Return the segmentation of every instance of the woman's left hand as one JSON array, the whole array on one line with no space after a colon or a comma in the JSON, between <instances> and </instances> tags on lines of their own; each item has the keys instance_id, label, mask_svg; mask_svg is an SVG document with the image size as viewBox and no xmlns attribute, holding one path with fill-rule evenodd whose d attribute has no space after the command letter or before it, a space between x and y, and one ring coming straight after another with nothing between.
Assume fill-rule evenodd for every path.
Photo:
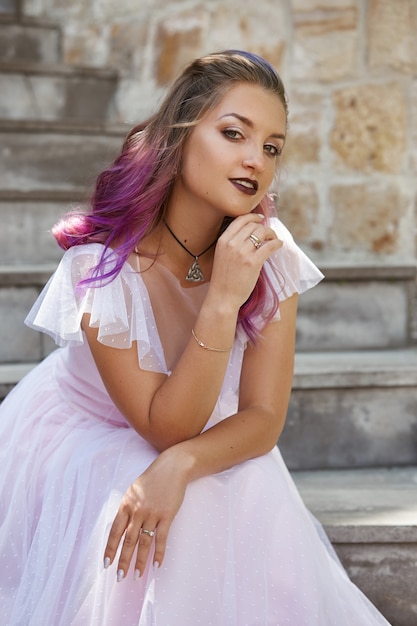
<instances>
[{"instance_id":1,"label":"woman's left hand","mask_svg":"<svg viewBox=\"0 0 417 626\"><path fill-rule=\"evenodd\" d=\"M121 554L118 561L117 576L118 582L123 579L128 571L137 544L137 550L135 568L135 577L139 577L144 572L153 542L155 542L153 561L154 568L160 566L164 557L168 534L171 524L183 501L187 484L186 473L172 447L159 455L144 473L135 480L125 493L111 528L104 555L104 564L106 568L113 562L119 546L123 539Z\"/></svg>"}]
</instances>

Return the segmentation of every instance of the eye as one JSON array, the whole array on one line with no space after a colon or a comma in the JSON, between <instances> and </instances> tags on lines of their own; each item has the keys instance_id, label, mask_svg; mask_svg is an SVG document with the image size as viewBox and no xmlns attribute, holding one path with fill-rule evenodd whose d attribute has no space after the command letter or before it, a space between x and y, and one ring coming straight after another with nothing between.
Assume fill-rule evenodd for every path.
<instances>
[{"instance_id":1,"label":"eye","mask_svg":"<svg viewBox=\"0 0 417 626\"><path fill-rule=\"evenodd\" d=\"M282 151L282 149L273 144L266 144L264 147L265 150L272 156L277 156L281 155Z\"/></svg>"},{"instance_id":2,"label":"eye","mask_svg":"<svg viewBox=\"0 0 417 626\"><path fill-rule=\"evenodd\" d=\"M237 140L243 137L242 133L239 131L235 129L229 128L231 129L226 129L221 132L229 139L233 140Z\"/></svg>"}]
</instances>

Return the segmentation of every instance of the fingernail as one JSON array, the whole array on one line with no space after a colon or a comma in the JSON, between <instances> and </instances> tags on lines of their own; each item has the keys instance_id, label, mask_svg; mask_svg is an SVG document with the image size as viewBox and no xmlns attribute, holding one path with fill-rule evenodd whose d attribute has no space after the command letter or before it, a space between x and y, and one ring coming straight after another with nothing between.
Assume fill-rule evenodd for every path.
<instances>
[{"instance_id":1,"label":"fingernail","mask_svg":"<svg viewBox=\"0 0 417 626\"><path fill-rule=\"evenodd\" d=\"M158 561L154 561L153 566L154 571L156 571L159 567L160 565Z\"/></svg>"},{"instance_id":2,"label":"fingernail","mask_svg":"<svg viewBox=\"0 0 417 626\"><path fill-rule=\"evenodd\" d=\"M117 572L117 582L119 582L123 580L124 576L124 571L123 569L119 569Z\"/></svg>"},{"instance_id":3,"label":"fingernail","mask_svg":"<svg viewBox=\"0 0 417 626\"><path fill-rule=\"evenodd\" d=\"M106 557L104 560L104 569L106 569L110 566L111 560L109 557Z\"/></svg>"},{"instance_id":4,"label":"fingernail","mask_svg":"<svg viewBox=\"0 0 417 626\"><path fill-rule=\"evenodd\" d=\"M137 581L140 577L140 571L139 569L135 569L134 576L134 580Z\"/></svg>"}]
</instances>

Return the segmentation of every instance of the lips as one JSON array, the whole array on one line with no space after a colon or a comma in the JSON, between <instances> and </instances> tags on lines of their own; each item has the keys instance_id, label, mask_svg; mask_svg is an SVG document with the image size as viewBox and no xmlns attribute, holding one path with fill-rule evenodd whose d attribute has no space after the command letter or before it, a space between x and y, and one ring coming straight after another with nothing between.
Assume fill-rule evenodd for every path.
<instances>
[{"instance_id":1,"label":"lips","mask_svg":"<svg viewBox=\"0 0 417 626\"><path fill-rule=\"evenodd\" d=\"M246 194L251 196L255 195L258 189L258 182L247 178L235 178L230 180L235 187L240 191Z\"/></svg>"}]
</instances>

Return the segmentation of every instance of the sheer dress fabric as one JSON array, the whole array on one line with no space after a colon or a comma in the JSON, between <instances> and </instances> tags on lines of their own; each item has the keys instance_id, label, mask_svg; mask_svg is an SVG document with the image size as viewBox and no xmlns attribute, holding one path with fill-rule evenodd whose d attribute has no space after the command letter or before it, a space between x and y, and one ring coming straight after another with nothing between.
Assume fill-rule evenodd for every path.
<instances>
[{"instance_id":1,"label":"sheer dress fabric","mask_svg":"<svg viewBox=\"0 0 417 626\"><path fill-rule=\"evenodd\" d=\"M277 448L270 453L190 484L183 504L171 527L165 559L157 572L148 566L141 580L134 581L132 568L122 582L116 583L117 560L107 571L103 569L103 553L109 530L124 491L155 459L157 452L133 430L108 397L79 324L84 312L91 313L91 325L99 328L99 341L123 349L136 342L140 368L170 374L187 341L208 288L206 284L183 288L175 277L158 262L141 274L135 264L126 263L116 279L97 288L76 288L98 262L104 249L100 244L90 244L69 249L29 314L27 324L52 336L59 347L21 381L0 405L0 553L1 557L0 598L4 625L13 626L381 626L389 624L346 575L317 520L306 510ZM284 244L265 267L281 301L314 286L323 276L298 247L279 220L271 220ZM238 327L222 390L206 429L237 411L240 369L248 338Z\"/></svg>"}]
</instances>

